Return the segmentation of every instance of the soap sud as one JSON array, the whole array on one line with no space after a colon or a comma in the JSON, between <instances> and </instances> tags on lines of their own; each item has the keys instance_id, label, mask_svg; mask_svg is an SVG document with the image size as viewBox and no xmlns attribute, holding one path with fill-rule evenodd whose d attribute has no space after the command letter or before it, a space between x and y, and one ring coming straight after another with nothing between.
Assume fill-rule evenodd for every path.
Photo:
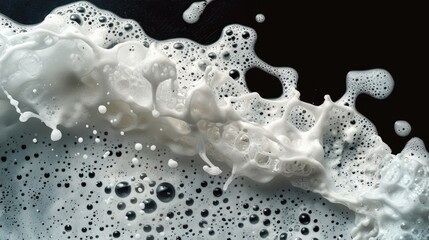
<instances>
[{"instance_id":1,"label":"soap sud","mask_svg":"<svg viewBox=\"0 0 429 240\"><path fill-rule=\"evenodd\" d=\"M257 14L255 17L256 22L261 23L263 23L265 20L265 16L262 14Z\"/></svg>"},{"instance_id":2,"label":"soap sud","mask_svg":"<svg viewBox=\"0 0 429 240\"><path fill-rule=\"evenodd\" d=\"M398 136L405 137L409 135L412 129L411 125L406 121L402 120L399 120L394 123L394 128L395 132Z\"/></svg>"},{"instance_id":3,"label":"soap sud","mask_svg":"<svg viewBox=\"0 0 429 240\"><path fill-rule=\"evenodd\" d=\"M301 101L296 90L297 74L293 69L270 66L257 57L252 48L257 38L253 29L237 25L226 26L218 42L207 47L185 39L157 41L148 37L135 21L121 19L86 2L79 2L55 9L40 25L22 26L0 15L0 63L3 68L0 99L20 115L15 134L0 147L7 155L1 157L5 171L1 181L4 192L0 203L5 210L0 221L0 235L29 239L65 236L69 233L63 226L71 224L75 235L82 237L94 234L103 239L119 236L136 236L142 229L132 220L134 212L142 223L165 215L173 221L150 233L166 238L197 236L201 238L251 237L267 234L274 238L287 232L289 238L299 237L308 223L299 223L297 217L304 211L319 221L308 226L322 227L323 231L312 231L310 236L325 239L347 235L355 239L384 238L427 238L429 156L422 141L416 138L411 139L400 154L394 155L378 135L374 125L354 110L357 96L363 93L379 99L386 98L393 89L394 83L391 75L383 69L349 72L346 77L347 89L341 100L334 102L326 95L323 105L317 106ZM245 72L255 66L277 77L282 82L282 96L275 100L262 99L257 93L250 93L245 84ZM273 211L278 207L281 215L271 218L271 222L255 231L255 225L249 222L254 213L261 220L278 213L247 212L249 201L252 205L265 204ZM46 133L38 138L37 149L27 145L16 148L19 136L35 130ZM197 21L209 1L194 3L183 15L191 23ZM192 217L183 219L167 212L183 211L183 198L186 193L188 210L182 216L194 216L205 209L212 212L203 222ZM77 134L94 139L85 144L82 160L72 145ZM91 219L93 230L100 226L115 226L107 231L87 232L82 230L87 227L77 216L82 214ZM265 184L277 177L303 190L283 185L279 188ZM96 203L105 198L107 203L117 205L126 198L126 211L108 207ZM119 182L141 182L137 190L125 186L115 189ZM242 228L224 224L215 215L240 223ZM144 150L140 143L146 140L158 142ZM36 215L28 209L31 201L41 211ZM192 230L201 226L201 233L189 231L181 227L188 224ZM101 64L97 55L110 58L110 63ZM26 189L19 199L12 189ZM39 119L47 128L27 120L31 118ZM336 230L331 230L332 218L337 221ZM181 160L181 172L177 171L177 160ZM169 170L160 163L168 159ZM173 223L177 232L165 228ZM348 207L341 210L330 202ZM236 64L246 55L248 62ZM162 185L166 178L173 187ZM285 231L290 226L296 226L296 231ZM263 189L247 179L263 184ZM47 232L45 222L50 226Z\"/></svg>"},{"instance_id":4,"label":"soap sud","mask_svg":"<svg viewBox=\"0 0 429 240\"><path fill-rule=\"evenodd\" d=\"M183 12L182 16L184 21L190 24L193 24L197 22L204 11L207 5L214 0L203 0L205 1L200 1L194 2Z\"/></svg>"}]
</instances>

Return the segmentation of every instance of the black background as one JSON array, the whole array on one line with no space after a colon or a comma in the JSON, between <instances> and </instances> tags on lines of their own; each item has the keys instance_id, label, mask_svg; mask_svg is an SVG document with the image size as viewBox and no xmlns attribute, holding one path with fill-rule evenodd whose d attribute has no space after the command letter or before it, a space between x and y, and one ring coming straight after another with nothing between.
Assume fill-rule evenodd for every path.
<instances>
[{"instance_id":1,"label":"black background","mask_svg":"<svg viewBox=\"0 0 429 240\"><path fill-rule=\"evenodd\" d=\"M383 140L397 153L412 136L418 136L429 144L429 137L426 113L429 93L426 88L429 50L427 32L429 25L429 14L425 13L424 4L407 4L388 2L369 3L364 1L348 1L341 3L277 0L216 0L208 5L199 22L192 25L185 23L182 19L182 12L194 1L185 0L91 0L98 7L111 11L124 18L137 20L149 36L158 39L184 37L206 44L216 41L225 25L237 23L254 28L258 34L256 49L257 55L271 65L292 67L298 71L299 75L298 89L301 93L301 99L310 103L321 104L324 94L330 94L335 101L345 92L345 77L348 71L376 68L383 68L389 71L395 80L395 88L390 97L384 100L378 100L361 95L358 100L357 110L365 115L376 125ZM53 1L39 0L0 0L0 12L20 23L29 24L39 23L54 8L74 1L64 0ZM399 119L406 120L414 127L409 137L402 138L395 135L392 124ZM252 90L258 90L268 97L273 89L267 89L259 75L250 76ZM257 23L254 16L259 13L265 14L266 20L262 23Z\"/></svg>"}]
</instances>

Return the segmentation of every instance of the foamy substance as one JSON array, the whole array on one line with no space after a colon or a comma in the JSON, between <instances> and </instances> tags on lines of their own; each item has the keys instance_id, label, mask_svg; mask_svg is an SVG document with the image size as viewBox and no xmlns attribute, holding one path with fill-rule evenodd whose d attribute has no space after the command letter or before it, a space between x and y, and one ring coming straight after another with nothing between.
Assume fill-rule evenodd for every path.
<instances>
[{"instance_id":1,"label":"foamy substance","mask_svg":"<svg viewBox=\"0 0 429 240\"><path fill-rule=\"evenodd\" d=\"M183 12L182 17L184 21L190 24L196 23L197 22L204 11L207 5L214 0L206 0L202 1L198 1L193 3Z\"/></svg>"},{"instance_id":2,"label":"foamy substance","mask_svg":"<svg viewBox=\"0 0 429 240\"><path fill-rule=\"evenodd\" d=\"M394 123L394 128L395 132L398 136L405 137L409 135L412 129L411 125L406 121L402 120L399 120Z\"/></svg>"},{"instance_id":3,"label":"foamy substance","mask_svg":"<svg viewBox=\"0 0 429 240\"><path fill-rule=\"evenodd\" d=\"M204 47L188 39L155 40L148 37L134 21L121 19L88 3L78 2L55 10L39 25L21 26L0 15L0 114L2 175L0 205L0 236L7 236L11 239L76 239L101 238L172 239L177 236L186 239L230 238L307 239L429 239L429 156L422 141L417 138L411 139L400 154L394 155L378 135L375 126L354 109L357 96L364 93L380 99L389 96L394 84L391 75L385 70L352 71L347 76L347 89L343 97L334 103L327 95L323 104L317 106L301 101L296 87L297 75L293 69L270 66L257 57L253 49L257 34L251 29L237 25L227 26L216 43ZM277 99L267 100L247 90L244 78L246 71L255 66L277 77L282 82L283 94Z\"/></svg>"}]
</instances>

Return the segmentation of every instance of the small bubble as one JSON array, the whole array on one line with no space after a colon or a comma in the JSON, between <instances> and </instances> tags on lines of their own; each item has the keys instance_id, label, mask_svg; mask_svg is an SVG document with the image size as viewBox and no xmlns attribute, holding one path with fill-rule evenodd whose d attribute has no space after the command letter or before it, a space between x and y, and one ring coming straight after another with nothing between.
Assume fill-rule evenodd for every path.
<instances>
[{"instance_id":1,"label":"small bubble","mask_svg":"<svg viewBox=\"0 0 429 240\"><path fill-rule=\"evenodd\" d=\"M185 46L181 43L174 43L173 48L174 48L178 50L182 50L184 47Z\"/></svg>"},{"instance_id":2,"label":"small bubble","mask_svg":"<svg viewBox=\"0 0 429 240\"><path fill-rule=\"evenodd\" d=\"M239 79L240 75L239 71L234 69L229 72L229 76L235 80Z\"/></svg>"},{"instance_id":3,"label":"small bubble","mask_svg":"<svg viewBox=\"0 0 429 240\"><path fill-rule=\"evenodd\" d=\"M77 23L79 25L80 25L82 24L82 20L80 16L76 14L72 14L71 16L70 14L70 20Z\"/></svg>"},{"instance_id":4,"label":"small bubble","mask_svg":"<svg viewBox=\"0 0 429 240\"><path fill-rule=\"evenodd\" d=\"M192 198L188 198L185 203L186 203L187 206L192 206L194 204L194 200Z\"/></svg>"},{"instance_id":5,"label":"small bubble","mask_svg":"<svg viewBox=\"0 0 429 240\"><path fill-rule=\"evenodd\" d=\"M264 219L263 224L265 226L269 226L271 222L270 221L269 219Z\"/></svg>"},{"instance_id":6,"label":"small bubble","mask_svg":"<svg viewBox=\"0 0 429 240\"><path fill-rule=\"evenodd\" d=\"M309 229L305 227L301 228L301 234L306 235L310 234L309 233Z\"/></svg>"},{"instance_id":7,"label":"small bubble","mask_svg":"<svg viewBox=\"0 0 429 240\"><path fill-rule=\"evenodd\" d=\"M248 39L250 37L250 33L246 31L242 34L242 36L244 39Z\"/></svg>"},{"instance_id":8,"label":"small bubble","mask_svg":"<svg viewBox=\"0 0 429 240\"><path fill-rule=\"evenodd\" d=\"M222 53L222 58L225 60L229 60L231 55L230 54L228 51L226 51Z\"/></svg>"},{"instance_id":9,"label":"small bubble","mask_svg":"<svg viewBox=\"0 0 429 240\"><path fill-rule=\"evenodd\" d=\"M131 221L135 219L136 217L136 213L133 211L128 211L126 214L126 216L127 220Z\"/></svg>"},{"instance_id":10,"label":"small bubble","mask_svg":"<svg viewBox=\"0 0 429 240\"><path fill-rule=\"evenodd\" d=\"M207 209L203 209L201 212L201 216L203 217L207 217L209 215L209 211Z\"/></svg>"},{"instance_id":11,"label":"small bubble","mask_svg":"<svg viewBox=\"0 0 429 240\"><path fill-rule=\"evenodd\" d=\"M251 214L249 218L249 222L252 224L255 224L259 222L259 217L255 214Z\"/></svg>"},{"instance_id":12,"label":"small bubble","mask_svg":"<svg viewBox=\"0 0 429 240\"><path fill-rule=\"evenodd\" d=\"M156 230L159 234L160 233L164 231L164 227L162 225L158 225L156 228Z\"/></svg>"},{"instance_id":13,"label":"small bubble","mask_svg":"<svg viewBox=\"0 0 429 240\"><path fill-rule=\"evenodd\" d=\"M135 190L137 193L141 193L144 192L145 188L143 184L144 183L137 183L135 189Z\"/></svg>"},{"instance_id":14,"label":"small bubble","mask_svg":"<svg viewBox=\"0 0 429 240\"><path fill-rule=\"evenodd\" d=\"M117 205L118 210L124 210L126 208L126 204L123 202L119 202Z\"/></svg>"},{"instance_id":15,"label":"small bubble","mask_svg":"<svg viewBox=\"0 0 429 240\"><path fill-rule=\"evenodd\" d=\"M287 235L288 237L287 233L281 233L279 237L279 240L287 240Z\"/></svg>"},{"instance_id":16,"label":"small bubble","mask_svg":"<svg viewBox=\"0 0 429 240\"><path fill-rule=\"evenodd\" d=\"M173 185L167 182L162 182L164 183L160 183L156 189L156 195L161 202L165 202L163 203L169 202L174 199L175 195L175 189Z\"/></svg>"},{"instance_id":17,"label":"small bubble","mask_svg":"<svg viewBox=\"0 0 429 240\"><path fill-rule=\"evenodd\" d=\"M306 225L310 223L311 219L309 215L310 214L304 213L303 213L299 215L299 219L300 223Z\"/></svg>"},{"instance_id":18,"label":"small bubble","mask_svg":"<svg viewBox=\"0 0 429 240\"><path fill-rule=\"evenodd\" d=\"M146 232L150 232L152 229L153 228L149 225L144 225L143 227L143 231Z\"/></svg>"},{"instance_id":19,"label":"small bubble","mask_svg":"<svg viewBox=\"0 0 429 240\"><path fill-rule=\"evenodd\" d=\"M213 190L213 194L215 197L219 197L222 196L223 192L224 191L220 188L218 187Z\"/></svg>"},{"instance_id":20,"label":"small bubble","mask_svg":"<svg viewBox=\"0 0 429 240\"><path fill-rule=\"evenodd\" d=\"M65 228L64 226L65 231L66 231L68 232L72 230L72 226L70 225L65 225Z\"/></svg>"},{"instance_id":21,"label":"small bubble","mask_svg":"<svg viewBox=\"0 0 429 240\"><path fill-rule=\"evenodd\" d=\"M208 52L208 57L211 59L216 59L217 57L217 56L214 52L210 52L209 54Z\"/></svg>"},{"instance_id":22,"label":"small bubble","mask_svg":"<svg viewBox=\"0 0 429 240\"><path fill-rule=\"evenodd\" d=\"M148 235L146 238L146 240L154 240L155 239L153 235Z\"/></svg>"},{"instance_id":23,"label":"small bubble","mask_svg":"<svg viewBox=\"0 0 429 240\"><path fill-rule=\"evenodd\" d=\"M203 220L199 222L199 225L201 228L205 228L207 226L208 222L204 220Z\"/></svg>"},{"instance_id":24,"label":"small bubble","mask_svg":"<svg viewBox=\"0 0 429 240\"><path fill-rule=\"evenodd\" d=\"M124 182L119 182L115 187L115 192L118 197L124 198L131 194L131 187L128 182L122 181Z\"/></svg>"},{"instance_id":25,"label":"small bubble","mask_svg":"<svg viewBox=\"0 0 429 240\"><path fill-rule=\"evenodd\" d=\"M265 238L268 237L269 233L268 230L264 229L262 229L259 234L261 238Z\"/></svg>"},{"instance_id":26,"label":"small bubble","mask_svg":"<svg viewBox=\"0 0 429 240\"><path fill-rule=\"evenodd\" d=\"M263 214L266 216L270 216L271 214L271 210L268 208L264 208L263 210Z\"/></svg>"},{"instance_id":27,"label":"small bubble","mask_svg":"<svg viewBox=\"0 0 429 240\"><path fill-rule=\"evenodd\" d=\"M145 206L143 210L144 210L145 213L152 213L156 211L157 207L157 206L156 202L152 199L148 198L143 201L144 206Z\"/></svg>"},{"instance_id":28,"label":"small bubble","mask_svg":"<svg viewBox=\"0 0 429 240\"><path fill-rule=\"evenodd\" d=\"M124 25L124 30L127 31L131 31L133 28L133 26L129 23L128 23Z\"/></svg>"},{"instance_id":29,"label":"small bubble","mask_svg":"<svg viewBox=\"0 0 429 240\"><path fill-rule=\"evenodd\" d=\"M81 7L77 7L76 10L79 12L83 13L87 10L85 8L80 6Z\"/></svg>"},{"instance_id":30,"label":"small bubble","mask_svg":"<svg viewBox=\"0 0 429 240\"><path fill-rule=\"evenodd\" d=\"M194 213L193 212L191 209L187 209L185 212L185 215L190 216Z\"/></svg>"},{"instance_id":31,"label":"small bubble","mask_svg":"<svg viewBox=\"0 0 429 240\"><path fill-rule=\"evenodd\" d=\"M318 232L320 230L319 226L314 226L313 229L314 232Z\"/></svg>"},{"instance_id":32,"label":"small bubble","mask_svg":"<svg viewBox=\"0 0 429 240\"><path fill-rule=\"evenodd\" d=\"M106 186L104 190L104 191L106 194L110 194L112 190L111 187L107 186Z\"/></svg>"},{"instance_id":33,"label":"small bubble","mask_svg":"<svg viewBox=\"0 0 429 240\"><path fill-rule=\"evenodd\" d=\"M103 16L101 16L98 18L99 22L104 23L107 21L107 18Z\"/></svg>"},{"instance_id":34,"label":"small bubble","mask_svg":"<svg viewBox=\"0 0 429 240\"><path fill-rule=\"evenodd\" d=\"M114 238L119 238L121 234L120 233L119 231L114 231L112 235L113 235Z\"/></svg>"}]
</instances>

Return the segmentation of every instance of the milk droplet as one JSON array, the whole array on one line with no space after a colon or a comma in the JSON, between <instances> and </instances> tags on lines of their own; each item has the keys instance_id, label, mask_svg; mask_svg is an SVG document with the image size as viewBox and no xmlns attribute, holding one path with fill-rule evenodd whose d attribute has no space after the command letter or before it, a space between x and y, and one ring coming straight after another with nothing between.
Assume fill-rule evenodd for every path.
<instances>
[{"instance_id":1,"label":"milk droplet","mask_svg":"<svg viewBox=\"0 0 429 240\"><path fill-rule=\"evenodd\" d=\"M405 137L409 135L412 129L411 125L406 121L402 120L399 120L394 123L394 128L395 132L398 136Z\"/></svg>"},{"instance_id":2,"label":"milk droplet","mask_svg":"<svg viewBox=\"0 0 429 240\"><path fill-rule=\"evenodd\" d=\"M54 141L58 141L62 138L62 134L60 130L56 129L54 129L51 133L51 140Z\"/></svg>"},{"instance_id":3,"label":"milk droplet","mask_svg":"<svg viewBox=\"0 0 429 240\"><path fill-rule=\"evenodd\" d=\"M136 151L141 151L143 149L143 145L140 143L136 143L134 147Z\"/></svg>"},{"instance_id":4,"label":"milk droplet","mask_svg":"<svg viewBox=\"0 0 429 240\"><path fill-rule=\"evenodd\" d=\"M102 105L101 104L98 108L99 113L101 114L105 114L107 111L107 110L106 106Z\"/></svg>"},{"instance_id":5,"label":"milk droplet","mask_svg":"<svg viewBox=\"0 0 429 240\"><path fill-rule=\"evenodd\" d=\"M178 162L172 159L169 159L168 162L168 166L171 168L176 168L178 166Z\"/></svg>"},{"instance_id":6,"label":"milk droplet","mask_svg":"<svg viewBox=\"0 0 429 240\"><path fill-rule=\"evenodd\" d=\"M265 21L265 16L262 14L257 14L255 17L256 22L261 23Z\"/></svg>"},{"instance_id":7,"label":"milk droplet","mask_svg":"<svg viewBox=\"0 0 429 240\"><path fill-rule=\"evenodd\" d=\"M204 10L209 3L213 1L214 0L204 0L206 1L202 1L194 2L190 5L188 9L185 10L182 16L184 21L190 24L196 23L197 22L204 11Z\"/></svg>"}]
</instances>

